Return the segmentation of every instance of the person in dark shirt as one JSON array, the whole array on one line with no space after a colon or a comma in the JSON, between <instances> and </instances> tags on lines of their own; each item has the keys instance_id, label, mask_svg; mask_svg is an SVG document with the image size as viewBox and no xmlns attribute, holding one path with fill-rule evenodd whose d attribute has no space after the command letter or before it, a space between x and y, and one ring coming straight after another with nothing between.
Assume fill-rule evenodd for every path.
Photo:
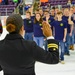
<instances>
[{"instance_id":1,"label":"person in dark shirt","mask_svg":"<svg viewBox=\"0 0 75 75\"><path fill-rule=\"evenodd\" d=\"M45 15L46 16L42 19L45 21L49 24L50 24L55 20L50 16L49 11L44 11Z\"/></svg>"},{"instance_id":2,"label":"person in dark shirt","mask_svg":"<svg viewBox=\"0 0 75 75\"><path fill-rule=\"evenodd\" d=\"M24 20L24 24L25 34L24 38L27 40L33 40L33 20L31 18L31 13L30 12L26 12L26 18Z\"/></svg>"},{"instance_id":3,"label":"person in dark shirt","mask_svg":"<svg viewBox=\"0 0 75 75\"><path fill-rule=\"evenodd\" d=\"M56 10L52 9L50 11L50 15L54 20L55 15L55 11Z\"/></svg>"},{"instance_id":4,"label":"person in dark shirt","mask_svg":"<svg viewBox=\"0 0 75 75\"><path fill-rule=\"evenodd\" d=\"M45 21L50 25L51 25L51 23L55 20L50 16L49 11L45 10L47 11L44 11L44 15L45 15L43 19ZM45 46L45 50L49 49L47 47L47 41L48 40L44 39L45 40L44 44ZM53 27L50 26L52 30L52 34L53 32Z\"/></svg>"},{"instance_id":5,"label":"person in dark shirt","mask_svg":"<svg viewBox=\"0 0 75 75\"><path fill-rule=\"evenodd\" d=\"M69 17L70 15L69 20L72 21L73 25L72 37L71 35L70 37L70 44L69 48L70 50L74 50L74 24L72 19L73 15L73 7L70 7Z\"/></svg>"},{"instance_id":6,"label":"person in dark shirt","mask_svg":"<svg viewBox=\"0 0 75 75\"><path fill-rule=\"evenodd\" d=\"M56 7L55 10L55 15L60 11L58 7Z\"/></svg>"},{"instance_id":7,"label":"person in dark shirt","mask_svg":"<svg viewBox=\"0 0 75 75\"><path fill-rule=\"evenodd\" d=\"M19 14L22 15L23 15L23 4L21 2L19 5Z\"/></svg>"},{"instance_id":8,"label":"person in dark shirt","mask_svg":"<svg viewBox=\"0 0 75 75\"><path fill-rule=\"evenodd\" d=\"M50 16L49 11L45 11L45 14L46 12L44 19L43 17L44 22L45 20L49 25L55 20ZM53 30L53 27L50 28Z\"/></svg>"},{"instance_id":9,"label":"person in dark shirt","mask_svg":"<svg viewBox=\"0 0 75 75\"><path fill-rule=\"evenodd\" d=\"M55 30L55 34L54 32L55 36L54 36L57 41L59 41L60 47L60 60L62 64L66 63L64 61L64 54L65 44L67 32L67 22L62 19L62 13L63 12L59 11L56 16L57 16L57 20L53 22L52 22L51 26L53 26Z\"/></svg>"},{"instance_id":10,"label":"person in dark shirt","mask_svg":"<svg viewBox=\"0 0 75 75\"><path fill-rule=\"evenodd\" d=\"M39 13L39 9L36 9L33 15L31 15L31 18L34 22L35 16L36 15L34 14ZM33 9L32 12L30 13L33 13Z\"/></svg>"},{"instance_id":11,"label":"person in dark shirt","mask_svg":"<svg viewBox=\"0 0 75 75\"><path fill-rule=\"evenodd\" d=\"M34 12L34 16L33 14L32 17L33 21L35 18L35 14L40 13L42 18L43 18L43 13L44 13L42 9L41 8L37 8ZM32 12L30 13L33 13L33 9L31 10Z\"/></svg>"},{"instance_id":12,"label":"person in dark shirt","mask_svg":"<svg viewBox=\"0 0 75 75\"><path fill-rule=\"evenodd\" d=\"M73 36L73 40L74 44L73 42L72 47L73 51L74 49L75 38L75 6L73 9L73 13L71 19L72 20L74 24L73 34L74 38Z\"/></svg>"},{"instance_id":13,"label":"person in dark shirt","mask_svg":"<svg viewBox=\"0 0 75 75\"><path fill-rule=\"evenodd\" d=\"M43 47L44 41L44 36L42 30L42 24L43 20L41 14L40 13L36 13L35 17L34 22L33 28L34 40L37 44L38 46Z\"/></svg>"},{"instance_id":14,"label":"person in dark shirt","mask_svg":"<svg viewBox=\"0 0 75 75\"><path fill-rule=\"evenodd\" d=\"M34 70L35 61L37 61L48 64L57 64L59 61L59 42L55 40L53 36L52 37L52 32L50 28L49 29L49 25L45 22L43 22L43 27L42 29L43 33L47 38L49 51L46 51L39 47L39 45L38 47L34 41L28 41L24 39L23 40L24 32L24 28L23 21L21 16L17 14L13 14L7 18L6 23L6 28L9 33L10 34L7 34L4 40L0 41L0 66L1 66L0 70L2 69L4 73L4 75L35 75L35 68ZM53 47L52 45L53 43Z\"/></svg>"},{"instance_id":15,"label":"person in dark shirt","mask_svg":"<svg viewBox=\"0 0 75 75\"><path fill-rule=\"evenodd\" d=\"M74 25L69 24L69 9L67 8L65 9L64 10L64 14L62 18L63 18L63 21L64 19L67 23L67 33L65 45L65 53L66 55L70 55L69 47L70 45L70 37L72 36L73 26Z\"/></svg>"},{"instance_id":16,"label":"person in dark shirt","mask_svg":"<svg viewBox=\"0 0 75 75\"><path fill-rule=\"evenodd\" d=\"M24 8L25 12L26 11L31 7L28 5L26 5Z\"/></svg>"},{"instance_id":17,"label":"person in dark shirt","mask_svg":"<svg viewBox=\"0 0 75 75\"><path fill-rule=\"evenodd\" d=\"M40 7L39 12L43 18L43 11Z\"/></svg>"}]
</instances>

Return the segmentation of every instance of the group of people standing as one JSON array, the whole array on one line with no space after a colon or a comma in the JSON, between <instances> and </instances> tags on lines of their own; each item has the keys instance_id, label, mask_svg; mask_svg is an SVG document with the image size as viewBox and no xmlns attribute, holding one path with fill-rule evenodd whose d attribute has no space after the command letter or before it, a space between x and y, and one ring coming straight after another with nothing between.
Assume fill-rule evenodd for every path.
<instances>
[{"instance_id":1,"label":"group of people standing","mask_svg":"<svg viewBox=\"0 0 75 75\"><path fill-rule=\"evenodd\" d=\"M54 9L54 8L50 10L46 9L44 10L40 8L35 10L35 14L33 16L32 11L32 10L27 11L26 14L26 18L24 20L25 32L25 36L23 37L27 40L34 40L37 44L38 46L43 47L46 49L44 50L48 50L47 43L47 42L44 35L43 36L42 27L42 22L45 21L47 22L45 23L48 23L52 30L52 33L56 40L59 41L60 53L60 60L62 64L66 63L64 61L64 54L69 56L70 55L70 51L68 50L72 49L70 50L74 50L75 32L74 30L75 26L75 7L71 7L69 8L63 8L60 10L57 8ZM30 7L29 9L31 9Z\"/></svg>"}]
</instances>

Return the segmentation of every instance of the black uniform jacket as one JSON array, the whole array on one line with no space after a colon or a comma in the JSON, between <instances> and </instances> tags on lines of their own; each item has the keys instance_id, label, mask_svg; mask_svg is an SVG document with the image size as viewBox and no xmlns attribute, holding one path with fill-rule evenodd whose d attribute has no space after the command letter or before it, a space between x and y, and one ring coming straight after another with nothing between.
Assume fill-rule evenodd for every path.
<instances>
[{"instance_id":1,"label":"black uniform jacket","mask_svg":"<svg viewBox=\"0 0 75 75\"><path fill-rule=\"evenodd\" d=\"M52 39L48 40L48 46L49 50L48 52L44 50L38 46L36 44L34 41L28 41L22 38L22 36L18 34L7 34L7 35L4 40L0 41L0 65L4 73L4 75L35 75L34 67L35 61L37 61L49 64L57 64L59 61L59 53L58 42L56 40Z\"/></svg>"}]
</instances>

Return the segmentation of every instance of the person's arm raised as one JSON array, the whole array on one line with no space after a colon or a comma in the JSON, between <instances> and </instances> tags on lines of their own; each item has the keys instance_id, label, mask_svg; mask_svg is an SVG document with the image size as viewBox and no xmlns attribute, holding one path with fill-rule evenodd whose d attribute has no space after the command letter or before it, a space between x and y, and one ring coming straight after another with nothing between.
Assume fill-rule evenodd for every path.
<instances>
[{"instance_id":1,"label":"person's arm raised","mask_svg":"<svg viewBox=\"0 0 75 75\"><path fill-rule=\"evenodd\" d=\"M36 45L37 44L33 42L31 52L30 52L35 60L38 61L49 64L57 64L59 61L59 45L58 41L56 41L52 35L52 31L49 25L45 22L42 23L43 27L42 30L44 35L47 37L48 47L48 52L47 50L43 50L43 48L40 48L40 47Z\"/></svg>"}]
</instances>

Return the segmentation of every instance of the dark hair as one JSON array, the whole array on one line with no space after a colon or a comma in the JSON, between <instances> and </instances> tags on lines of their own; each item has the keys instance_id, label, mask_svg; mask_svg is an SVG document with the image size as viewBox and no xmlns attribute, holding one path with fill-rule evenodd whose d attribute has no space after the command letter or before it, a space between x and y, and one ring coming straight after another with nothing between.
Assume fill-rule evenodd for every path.
<instances>
[{"instance_id":1,"label":"dark hair","mask_svg":"<svg viewBox=\"0 0 75 75\"><path fill-rule=\"evenodd\" d=\"M55 7L52 7L53 10L55 10Z\"/></svg>"},{"instance_id":2,"label":"dark hair","mask_svg":"<svg viewBox=\"0 0 75 75\"><path fill-rule=\"evenodd\" d=\"M38 23L36 22L42 23L43 21L41 14L40 13L36 13L35 16L34 23ZM37 14L39 14L40 16L40 20L38 21L37 22L36 15Z\"/></svg>"},{"instance_id":3,"label":"dark hair","mask_svg":"<svg viewBox=\"0 0 75 75\"><path fill-rule=\"evenodd\" d=\"M28 13L31 17L31 12L27 11L25 12Z\"/></svg>"},{"instance_id":4,"label":"dark hair","mask_svg":"<svg viewBox=\"0 0 75 75\"><path fill-rule=\"evenodd\" d=\"M57 15L63 14L62 11L58 11L60 12L57 12Z\"/></svg>"},{"instance_id":5,"label":"dark hair","mask_svg":"<svg viewBox=\"0 0 75 75\"><path fill-rule=\"evenodd\" d=\"M45 10L43 11L49 13L49 11L47 10Z\"/></svg>"},{"instance_id":6,"label":"dark hair","mask_svg":"<svg viewBox=\"0 0 75 75\"><path fill-rule=\"evenodd\" d=\"M16 32L14 33L19 33L20 30L23 25L23 21L21 15L17 14L13 14L9 16L6 21L6 28L9 33Z\"/></svg>"}]
</instances>

